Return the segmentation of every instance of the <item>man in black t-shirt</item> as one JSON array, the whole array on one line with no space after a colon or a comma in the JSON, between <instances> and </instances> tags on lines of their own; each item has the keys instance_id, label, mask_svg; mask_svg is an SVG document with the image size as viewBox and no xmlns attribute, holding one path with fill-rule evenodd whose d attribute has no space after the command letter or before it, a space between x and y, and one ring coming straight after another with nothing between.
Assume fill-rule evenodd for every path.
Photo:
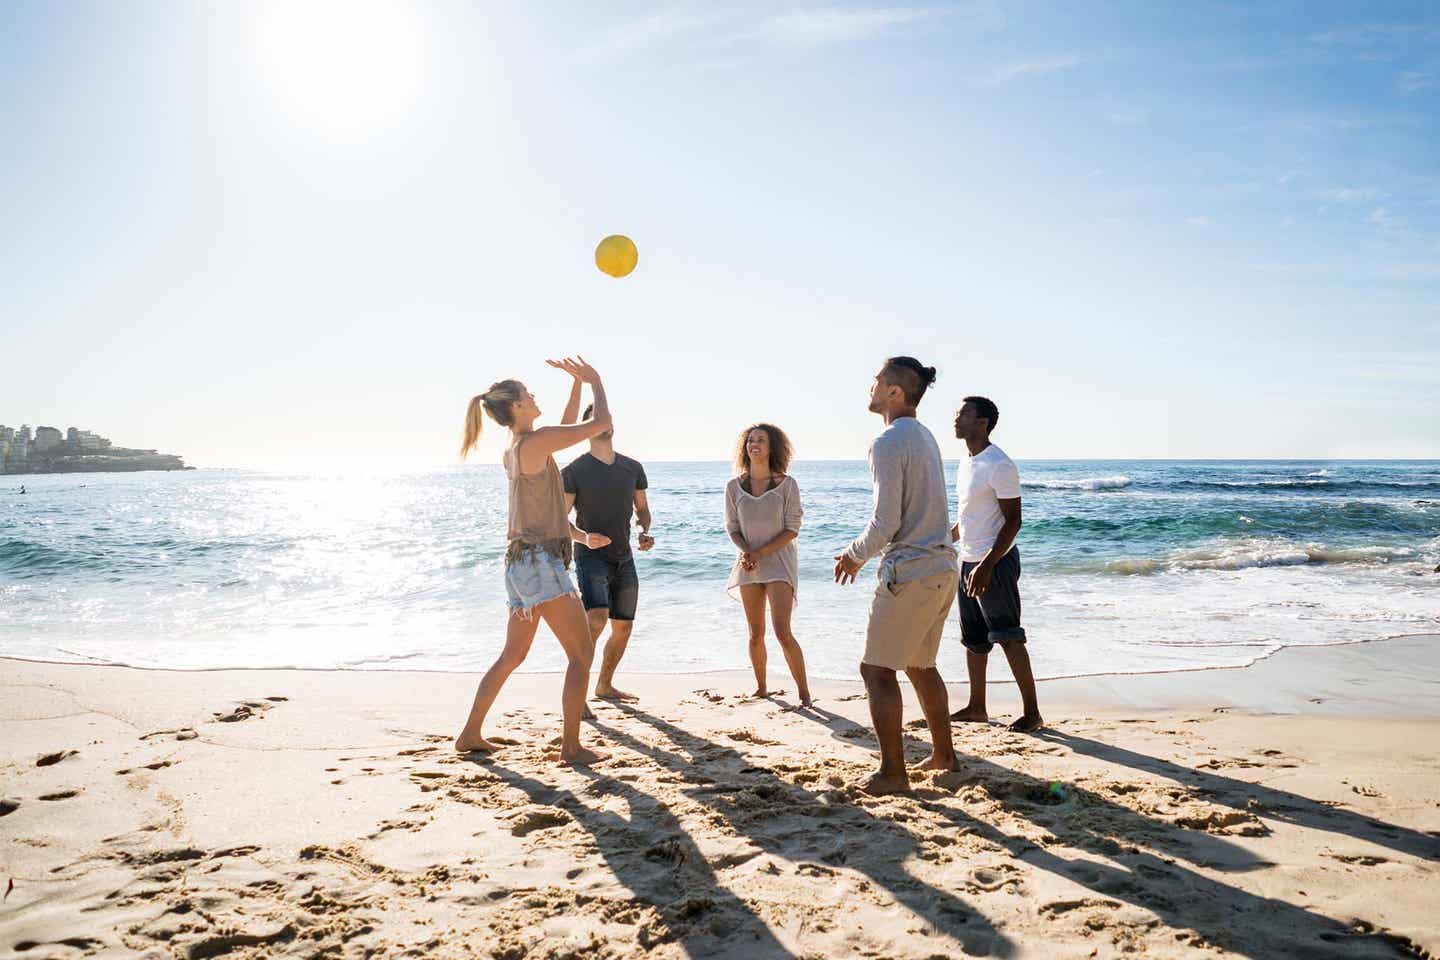
<instances>
[{"instance_id":1,"label":"man in black t-shirt","mask_svg":"<svg viewBox=\"0 0 1440 960\"><path fill-rule=\"evenodd\" d=\"M638 548L645 552L655 544L649 533L651 519L646 492L648 483L642 464L613 450L613 429L590 439L590 451L567 465L562 472L568 508L576 510L571 532L575 543L575 571L593 637L597 643L608 619L611 633L604 650L595 692L596 698L628 700L636 697L613 687L613 675L629 641L636 611L639 584L630 544L632 510L639 524Z\"/></svg>"}]
</instances>

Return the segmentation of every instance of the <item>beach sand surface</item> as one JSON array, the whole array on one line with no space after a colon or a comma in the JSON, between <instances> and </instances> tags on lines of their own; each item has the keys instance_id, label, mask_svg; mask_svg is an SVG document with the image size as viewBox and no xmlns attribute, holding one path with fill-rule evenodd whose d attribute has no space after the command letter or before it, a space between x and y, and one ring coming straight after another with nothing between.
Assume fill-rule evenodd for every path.
<instances>
[{"instance_id":1,"label":"beach sand surface","mask_svg":"<svg viewBox=\"0 0 1440 960\"><path fill-rule=\"evenodd\" d=\"M0 957L474 956L503 958L862 957L1428 957L1440 955L1440 638L1417 637L1351 647L1285 651L1247 669L1042 683L1048 730L1029 737L997 725L956 725L961 771L913 776L913 794L871 799L853 788L877 763L866 703L858 683L816 683L817 710L791 711L792 697L750 701L742 674L624 677L637 704L598 703L583 736L609 758L591 769L558 768L549 757L558 728L558 676L517 674L502 695L487 733L506 742L496 756L457 756L451 747L479 678L465 674L262 671L171 672L0 660L0 887ZM917 760L929 752L926 731L907 687L908 752ZM996 720L1014 711L1014 688L997 684L990 695Z\"/></svg>"}]
</instances>

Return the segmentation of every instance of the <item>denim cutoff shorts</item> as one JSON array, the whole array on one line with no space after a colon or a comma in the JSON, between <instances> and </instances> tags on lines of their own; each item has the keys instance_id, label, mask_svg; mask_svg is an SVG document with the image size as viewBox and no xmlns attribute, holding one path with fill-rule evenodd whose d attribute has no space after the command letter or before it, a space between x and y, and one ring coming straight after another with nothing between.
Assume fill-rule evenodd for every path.
<instances>
[{"instance_id":1,"label":"denim cutoff shorts","mask_svg":"<svg viewBox=\"0 0 1440 960\"><path fill-rule=\"evenodd\" d=\"M563 559L538 548L523 549L515 559L507 561L505 568L505 580L511 616L531 617L534 607L560 596L579 594Z\"/></svg>"}]
</instances>

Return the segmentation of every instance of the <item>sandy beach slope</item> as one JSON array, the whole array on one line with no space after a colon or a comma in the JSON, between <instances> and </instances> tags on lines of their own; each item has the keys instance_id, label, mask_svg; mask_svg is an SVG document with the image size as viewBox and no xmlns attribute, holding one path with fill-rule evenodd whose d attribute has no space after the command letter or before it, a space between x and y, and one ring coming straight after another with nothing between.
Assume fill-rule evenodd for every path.
<instances>
[{"instance_id":1,"label":"sandy beach slope","mask_svg":"<svg viewBox=\"0 0 1440 960\"><path fill-rule=\"evenodd\" d=\"M0 661L0 887L14 881L0 908L0 957L458 956L536 958L1092 956L1425 957L1440 955L1440 656L1440 638L1421 637L1355 647L1287 651L1246 670L1042 684L1049 729L1040 736L1013 735L997 725L956 728L963 771L915 778L913 796L871 799L850 788L875 762L866 706L858 684L816 684L819 710L808 714L742 698L742 675L625 678L643 698L636 706L598 705L586 739L611 757L590 771L554 768L544 757L557 728L558 677L518 675L502 696L491 732L511 744L494 759L457 757L450 747L477 680L471 675L274 671L170 672ZM991 709L1013 708L1013 690L996 686ZM924 730L912 727L914 755L925 754ZM920 716L907 689L907 718Z\"/></svg>"}]
</instances>

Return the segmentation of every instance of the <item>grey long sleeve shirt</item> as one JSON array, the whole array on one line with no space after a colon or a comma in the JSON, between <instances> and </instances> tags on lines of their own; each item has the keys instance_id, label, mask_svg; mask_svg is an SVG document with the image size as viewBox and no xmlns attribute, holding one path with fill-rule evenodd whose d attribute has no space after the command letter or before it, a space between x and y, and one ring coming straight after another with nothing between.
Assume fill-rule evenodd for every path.
<instances>
[{"instance_id":1,"label":"grey long sleeve shirt","mask_svg":"<svg viewBox=\"0 0 1440 960\"><path fill-rule=\"evenodd\" d=\"M913 417L898 418L870 445L869 460L874 486L874 513L862 534L845 550L852 560L863 563L878 554L882 556L878 577L885 583L900 583L958 568L957 557L951 545L946 482L941 453L932 433Z\"/></svg>"}]
</instances>

